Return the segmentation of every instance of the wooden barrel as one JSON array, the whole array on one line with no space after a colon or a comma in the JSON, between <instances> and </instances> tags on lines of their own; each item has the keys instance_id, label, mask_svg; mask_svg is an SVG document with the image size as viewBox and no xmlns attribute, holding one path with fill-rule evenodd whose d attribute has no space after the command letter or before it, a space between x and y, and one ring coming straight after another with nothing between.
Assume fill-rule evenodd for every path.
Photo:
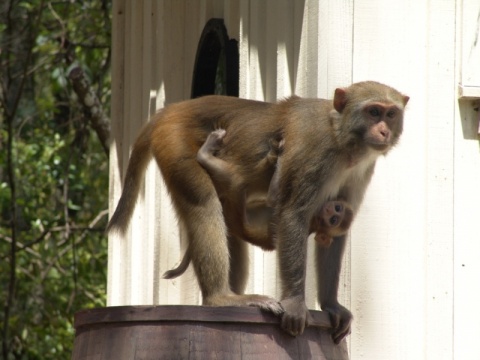
<instances>
[{"instance_id":1,"label":"wooden barrel","mask_svg":"<svg viewBox=\"0 0 480 360\"><path fill-rule=\"evenodd\" d=\"M301 336L293 337L281 330L278 317L252 307L159 306L121 306L84 310L75 314L74 326L76 331L75 335L73 356L73 360L100 359L124 360L141 359L164 359L168 360L185 359L217 359L224 360L234 359L261 360L276 359L319 359L338 360L349 359L345 341L338 345L333 343L329 334L330 322L326 313L319 311L311 311L314 321L313 326L309 326Z\"/></svg>"}]
</instances>

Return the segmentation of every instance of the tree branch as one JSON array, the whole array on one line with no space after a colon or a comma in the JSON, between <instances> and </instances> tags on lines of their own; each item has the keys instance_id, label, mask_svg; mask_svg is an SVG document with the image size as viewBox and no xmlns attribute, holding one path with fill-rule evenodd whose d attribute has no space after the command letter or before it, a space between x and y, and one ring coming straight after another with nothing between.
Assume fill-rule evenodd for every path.
<instances>
[{"instance_id":1,"label":"tree branch","mask_svg":"<svg viewBox=\"0 0 480 360\"><path fill-rule=\"evenodd\" d=\"M71 80L74 90L85 109L90 115L91 125L96 132L98 137L105 152L108 158L109 152L110 126L110 119L105 114L102 108L102 106L95 92L92 88L82 68L76 65L69 73L69 79Z\"/></svg>"}]
</instances>

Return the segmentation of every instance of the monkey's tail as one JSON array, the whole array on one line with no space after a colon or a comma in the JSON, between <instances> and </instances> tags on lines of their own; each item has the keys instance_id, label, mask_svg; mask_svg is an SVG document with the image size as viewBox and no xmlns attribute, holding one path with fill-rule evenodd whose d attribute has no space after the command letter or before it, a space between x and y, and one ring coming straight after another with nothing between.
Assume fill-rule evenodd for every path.
<instances>
[{"instance_id":1,"label":"monkey's tail","mask_svg":"<svg viewBox=\"0 0 480 360\"><path fill-rule=\"evenodd\" d=\"M147 166L152 157L150 146L151 142L151 131L152 123L148 123L142 130L134 143L130 159L128 165L121 197L115 211L110 220L107 226L106 232L117 232L124 234L128 227L129 222L134 210L140 187Z\"/></svg>"},{"instance_id":2,"label":"monkey's tail","mask_svg":"<svg viewBox=\"0 0 480 360\"><path fill-rule=\"evenodd\" d=\"M187 269L190 263L191 259L189 249L188 247L187 250L180 264L175 268L167 271L163 274L162 278L167 279L173 279L178 277L184 273Z\"/></svg>"}]
</instances>

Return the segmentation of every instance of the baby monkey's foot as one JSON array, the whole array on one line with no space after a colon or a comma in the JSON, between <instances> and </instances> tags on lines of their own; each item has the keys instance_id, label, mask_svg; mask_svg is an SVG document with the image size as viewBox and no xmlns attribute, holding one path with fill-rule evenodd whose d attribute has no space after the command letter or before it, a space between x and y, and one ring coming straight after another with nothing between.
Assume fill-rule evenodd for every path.
<instances>
[{"instance_id":1,"label":"baby monkey's foot","mask_svg":"<svg viewBox=\"0 0 480 360\"><path fill-rule=\"evenodd\" d=\"M215 153L221 149L223 145L223 139L226 135L226 131L223 129L219 129L210 133L202 147L201 151L207 152L211 154Z\"/></svg>"}]
</instances>

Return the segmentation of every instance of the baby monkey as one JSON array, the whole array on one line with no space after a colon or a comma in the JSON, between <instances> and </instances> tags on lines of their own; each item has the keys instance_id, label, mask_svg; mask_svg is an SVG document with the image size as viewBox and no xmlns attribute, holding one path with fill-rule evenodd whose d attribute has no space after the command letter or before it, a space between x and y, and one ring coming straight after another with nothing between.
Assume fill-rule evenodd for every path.
<instances>
[{"instance_id":1,"label":"baby monkey","mask_svg":"<svg viewBox=\"0 0 480 360\"><path fill-rule=\"evenodd\" d=\"M207 170L213 181L220 199L224 199L228 193L243 188L243 177L234 165L214 155L221 149L227 131L220 129L211 132L197 154L197 161ZM353 220L353 210L345 201L336 200L326 202L317 212L311 221L310 232L316 232L315 240L321 245L328 247L336 236L344 235L348 230ZM244 234L250 234L259 232L249 223L247 216L246 190L243 189L242 200L239 204L240 211L237 219L231 219L228 213L225 216L227 223L236 222L234 227ZM270 150L266 157L259 162L257 167L266 167L276 163L278 156L283 152L284 140L270 141ZM274 174L269 190L267 203L271 208L275 201L275 196L278 192L276 178ZM269 236L268 241L262 244L252 242L248 235L244 240L260 246L267 250L275 249L273 237ZM263 226L268 226L270 221L267 221ZM261 232L266 233L265 228Z\"/></svg>"},{"instance_id":2,"label":"baby monkey","mask_svg":"<svg viewBox=\"0 0 480 360\"><path fill-rule=\"evenodd\" d=\"M334 237L340 236L346 234L353 220L353 209L344 201L337 200L335 201L328 201L323 205L312 219L310 227L310 232L316 232L315 238L314 238L317 243L324 247L329 247L332 243Z\"/></svg>"},{"instance_id":3,"label":"baby monkey","mask_svg":"<svg viewBox=\"0 0 480 360\"><path fill-rule=\"evenodd\" d=\"M275 250L275 239L271 229L271 208L275 202L275 197L278 192L278 184L274 175L268 193L267 200L261 204L255 201L255 226L250 223L248 215L250 205L247 200L247 196L242 175L234 165L214 155L222 148L226 130L220 129L211 132L197 154L197 160L205 169L211 177L223 206L226 223L236 234L240 234L243 239L252 244L259 246L265 250ZM344 201L338 200L328 201L317 210L310 223L310 233L316 232L314 239L321 247L329 247L332 243L334 237L344 235L348 230L353 220L353 211L350 205ZM278 157L283 151L284 141L278 139L270 141L270 152L258 163L257 167L267 167L276 164ZM188 248L183 259L177 267L164 273L163 277L167 279L176 278L185 272L190 262L190 256ZM232 198L231 192L238 192L238 189L244 189L236 196L241 198L234 209L225 199Z\"/></svg>"}]
</instances>

